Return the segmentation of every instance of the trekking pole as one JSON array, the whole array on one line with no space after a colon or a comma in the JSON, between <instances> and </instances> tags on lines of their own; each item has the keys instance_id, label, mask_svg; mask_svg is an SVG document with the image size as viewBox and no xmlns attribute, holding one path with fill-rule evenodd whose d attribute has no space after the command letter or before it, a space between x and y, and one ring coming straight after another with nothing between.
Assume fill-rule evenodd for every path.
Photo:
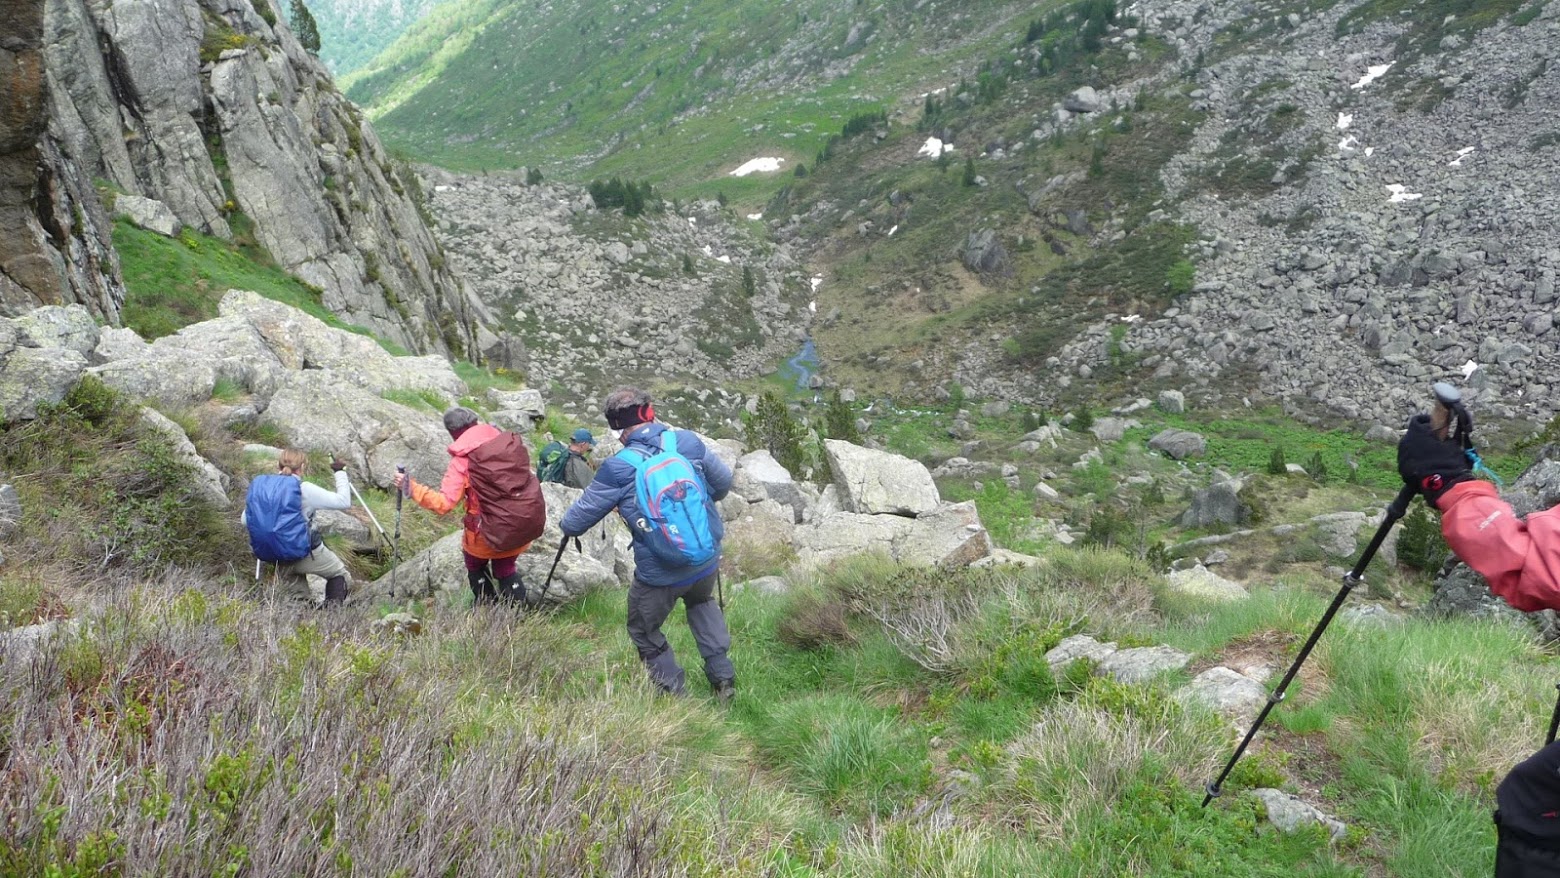
<instances>
[{"instance_id":1,"label":"trekking pole","mask_svg":"<svg viewBox=\"0 0 1560 878\"><path fill-rule=\"evenodd\" d=\"M403 498L409 491L409 478L405 478L401 486L396 487L394 534L392 549L391 595L399 597L396 585L396 574L400 559L399 550L399 543L401 532ZM406 472L406 464L397 464L396 469L398 474L404 476Z\"/></svg>"},{"instance_id":2,"label":"trekking pole","mask_svg":"<svg viewBox=\"0 0 1560 878\"><path fill-rule=\"evenodd\" d=\"M544 601L548 593L551 581L571 538L565 534L561 542L543 586L538 602ZM577 551L583 553L583 549L579 537L573 537Z\"/></svg>"},{"instance_id":3,"label":"trekking pole","mask_svg":"<svg viewBox=\"0 0 1560 878\"><path fill-rule=\"evenodd\" d=\"M1287 688L1349 593L1361 582L1364 571L1380 547L1394 524L1406 514L1409 505L1419 490L1414 486L1405 484L1387 510L1383 522L1352 570L1344 576L1342 587L1303 647L1295 661L1274 691L1217 779L1207 784L1203 807L1220 794L1222 785L1274 706L1285 698ZM1450 384L1439 382L1431 388L1441 408L1435 414L1444 418L1441 424L1449 426L1455 421L1456 435L1466 452L1472 453L1470 416L1462 405L1460 392ZM1557 704L1556 722L1560 724L1560 704Z\"/></svg>"},{"instance_id":4,"label":"trekking pole","mask_svg":"<svg viewBox=\"0 0 1560 878\"><path fill-rule=\"evenodd\" d=\"M386 545L391 545L390 537L386 533L362 496L355 487L349 480L349 485L354 495L368 516L375 529Z\"/></svg>"},{"instance_id":5,"label":"trekking pole","mask_svg":"<svg viewBox=\"0 0 1560 878\"><path fill-rule=\"evenodd\" d=\"M1393 526L1406 512L1409 504L1417 493L1417 488L1405 485L1388 508L1382 524L1352 570L1343 577L1342 587L1300 651L1293 664L1269 697L1266 704L1217 778L1206 786L1206 795L1202 803L1203 807L1220 794L1222 785L1274 706L1285 699L1287 688L1335 615L1354 587L1361 583L1363 573Z\"/></svg>"}]
</instances>

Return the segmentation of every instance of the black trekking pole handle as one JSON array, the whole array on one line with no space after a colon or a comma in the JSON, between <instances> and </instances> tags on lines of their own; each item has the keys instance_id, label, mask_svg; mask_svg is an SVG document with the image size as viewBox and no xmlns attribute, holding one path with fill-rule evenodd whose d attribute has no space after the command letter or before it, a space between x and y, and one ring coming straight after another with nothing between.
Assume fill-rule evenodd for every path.
<instances>
[{"instance_id":1,"label":"black trekking pole handle","mask_svg":"<svg viewBox=\"0 0 1560 878\"><path fill-rule=\"evenodd\" d=\"M1205 787L1206 794L1201 807L1206 807L1211 800L1221 795L1223 784L1275 705L1284 700L1287 689L1334 616L1355 586L1362 582L1362 575L1395 523L1405 514L1410 503L1418 492L1416 487L1405 485L1387 509L1383 522L1351 571L1344 576L1342 586L1282 680L1270 695L1264 707L1217 778Z\"/></svg>"}]
</instances>

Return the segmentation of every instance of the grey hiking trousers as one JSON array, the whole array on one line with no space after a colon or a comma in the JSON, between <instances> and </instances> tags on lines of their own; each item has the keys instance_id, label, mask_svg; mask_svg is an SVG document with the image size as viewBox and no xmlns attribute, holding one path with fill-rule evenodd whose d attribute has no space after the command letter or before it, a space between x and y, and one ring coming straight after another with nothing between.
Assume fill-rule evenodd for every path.
<instances>
[{"instance_id":1,"label":"grey hiking trousers","mask_svg":"<svg viewBox=\"0 0 1560 878\"><path fill-rule=\"evenodd\" d=\"M712 686L723 680L735 680L734 668L727 655L730 645L730 637L723 613L714 598L717 574L712 574L686 586L666 587L649 586L635 579L627 594L627 630L653 682L663 689L676 694L685 694L685 672L677 661L672 648L660 629L679 599L683 600L688 624L704 662L705 674Z\"/></svg>"}]
</instances>

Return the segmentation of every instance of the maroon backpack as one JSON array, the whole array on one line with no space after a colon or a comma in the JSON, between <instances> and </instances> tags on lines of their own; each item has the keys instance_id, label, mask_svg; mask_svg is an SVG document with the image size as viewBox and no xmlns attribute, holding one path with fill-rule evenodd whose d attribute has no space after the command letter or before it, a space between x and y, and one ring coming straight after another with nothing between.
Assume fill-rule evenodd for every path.
<instances>
[{"instance_id":1,"label":"maroon backpack","mask_svg":"<svg viewBox=\"0 0 1560 878\"><path fill-rule=\"evenodd\" d=\"M528 452L518 435L505 431L468 453L468 481L477 498L479 509L474 528L492 549L503 552L519 549L543 535L546 521L546 509L539 482L531 469Z\"/></svg>"}]
</instances>

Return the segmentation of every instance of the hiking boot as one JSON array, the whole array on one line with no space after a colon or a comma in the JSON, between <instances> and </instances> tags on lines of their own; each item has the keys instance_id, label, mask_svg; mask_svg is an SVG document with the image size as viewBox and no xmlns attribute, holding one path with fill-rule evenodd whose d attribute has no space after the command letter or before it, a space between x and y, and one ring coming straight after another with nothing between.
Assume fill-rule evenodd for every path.
<instances>
[{"instance_id":1,"label":"hiking boot","mask_svg":"<svg viewBox=\"0 0 1560 878\"><path fill-rule=\"evenodd\" d=\"M507 604L530 606L529 596L520 574L517 572L506 577L502 577L498 581L497 595L499 599Z\"/></svg>"},{"instance_id":2,"label":"hiking boot","mask_svg":"<svg viewBox=\"0 0 1560 878\"><path fill-rule=\"evenodd\" d=\"M328 607L344 605L347 595L347 581L345 576L336 576L326 580L324 601L323 606Z\"/></svg>"},{"instance_id":3,"label":"hiking boot","mask_svg":"<svg viewBox=\"0 0 1560 878\"><path fill-rule=\"evenodd\" d=\"M495 589L486 569L468 571L468 581L474 597L473 605L476 606L494 602L496 598Z\"/></svg>"},{"instance_id":4,"label":"hiking boot","mask_svg":"<svg viewBox=\"0 0 1560 878\"><path fill-rule=\"evenodd\" d=\"M728 679L719 681L714 685L714 694L716 699L721 706L729 705L735 696L736 690L734 680Z\"/></svg>"}]
</instances>

